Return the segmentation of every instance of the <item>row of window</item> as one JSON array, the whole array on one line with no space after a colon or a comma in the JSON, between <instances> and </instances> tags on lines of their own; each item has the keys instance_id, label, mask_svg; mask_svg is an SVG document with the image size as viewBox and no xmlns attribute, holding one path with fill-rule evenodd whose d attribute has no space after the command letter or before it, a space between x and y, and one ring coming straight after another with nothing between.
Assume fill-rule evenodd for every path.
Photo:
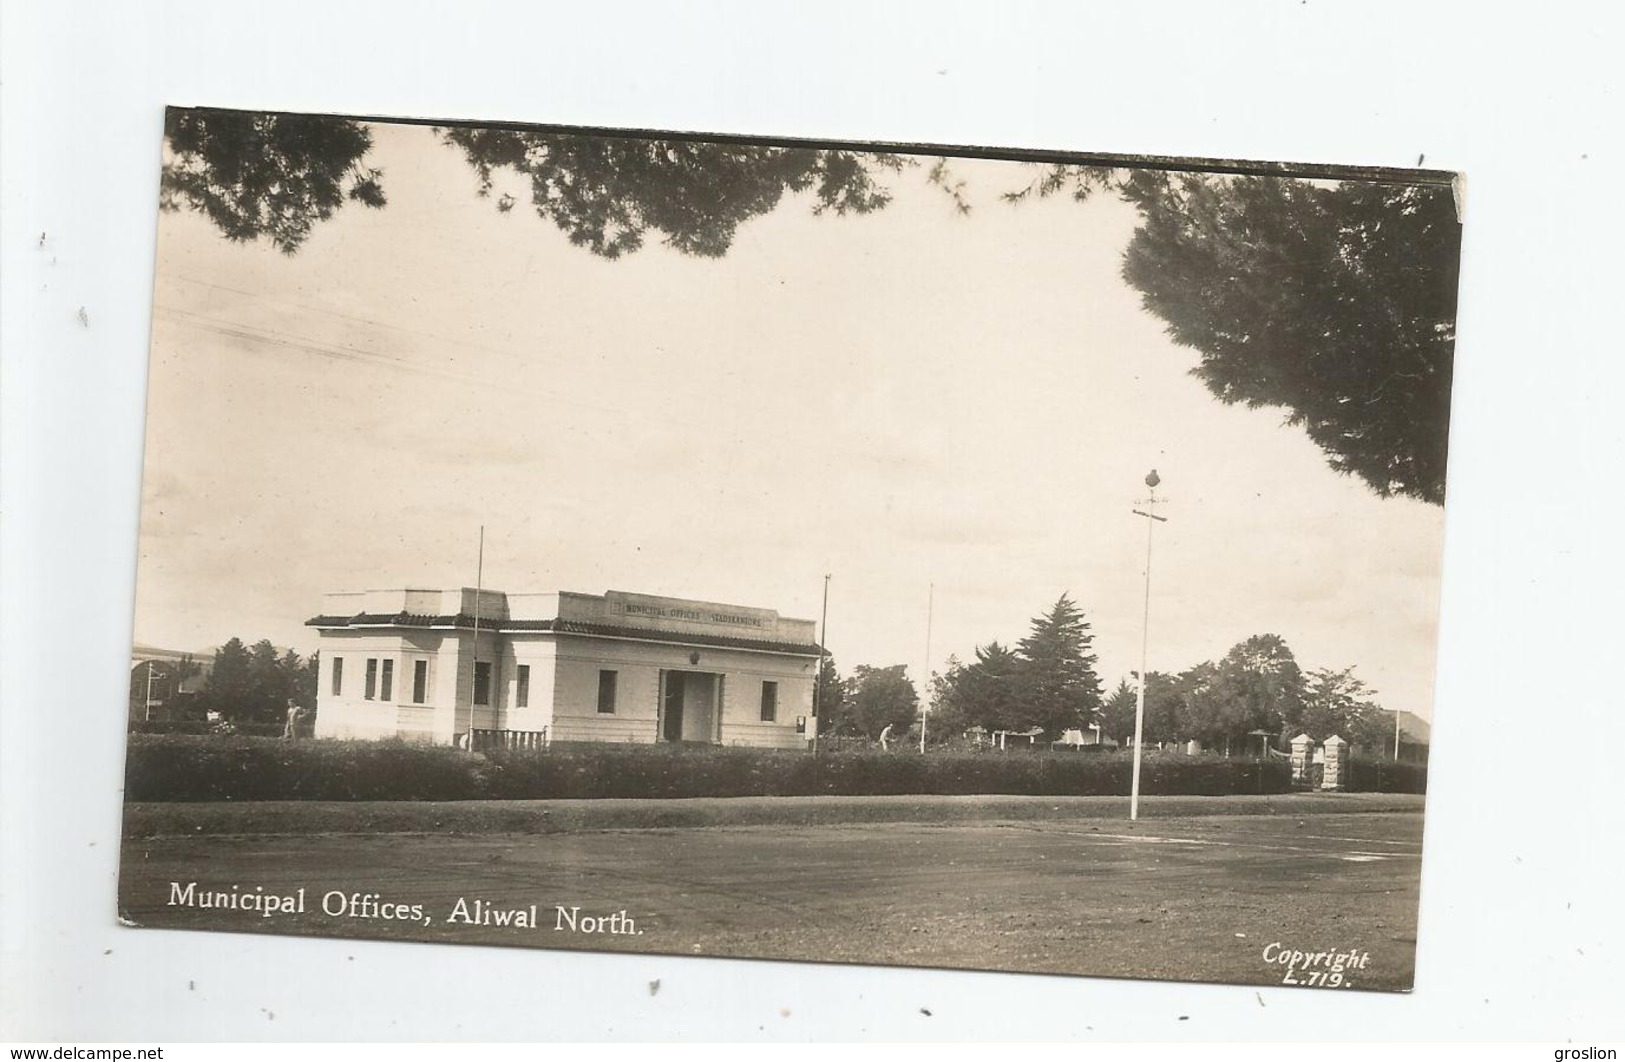
<instances>
[{"instance_id":1,"label":"row of window","mask_svg":"<svg viewBox=\"0 0 1625 1062\"><path fill-rule=\"evenodd\" d=\"M388 701L393 700L394 658L366 658L363 691L363 699ZM618 672L614 670L599 670L597 711L601 714L614 714L617 702ZM492 664L488 660L475 663L473 699L476 706L490 705ZM428 660L413 660L411 704L425 704L427 699ZM762 681L760 721L775 722L778 703L778 682ZM519 664L517 668L515 688L515 708L528 708L530 685L530 664ZM335 656L332 665L331 695L342 696L344 676L344 658Z\"/></svg>"},{"instance_id":2,"label":"row of window","mask_svg":"<svg viewBox=\"0 0 1625 1062\"><path fill-rule=\"evenodd\" d=\"M392 701L395 659L385 658L366 658L362 698L369 700ZM477 662L475 666L474 685L474 704L484 706L490 704L491 662ZM428 680L428 660L413 660L412 689L410 703L422 705L427 702ZM516 708L528 707L530 678L530 665L518 665L516 679ZM334 697L342 696L344 681L344 658L335 657L332 664L331 693Z\"/></svg>"},{"instance_id":3,"label":"row of window","mask_svg":"<svg viewBox=\"0 0 1625 1062\"><path fill-rule=\"evenodd\" d=\"M597 711L601 714L613 714L616 706L618 679L618 672L613 670L599 670L599 677ZM763 681L761 693L760 712L760 721L771 722L776 720L778 700L778 683L774 681Z\"/></svg>"}]
</instances>

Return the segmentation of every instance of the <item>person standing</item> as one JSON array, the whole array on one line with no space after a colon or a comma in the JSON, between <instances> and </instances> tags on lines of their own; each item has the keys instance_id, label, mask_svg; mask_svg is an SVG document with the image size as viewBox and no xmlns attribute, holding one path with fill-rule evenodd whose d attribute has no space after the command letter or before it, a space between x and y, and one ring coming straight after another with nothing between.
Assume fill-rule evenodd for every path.
<instances>
[{"instance_id":1,"label":"person standing","mask_svg":"<svg viewBox=\"0 0 1625 1062\"><path fill-rule=\"evenodd\" d=\"M299 727L303 717L303 711L291 697L286 701L286 714L284 731L282 737L288 740L296 740L299 736Z\"/></svg>"}]
</instances>

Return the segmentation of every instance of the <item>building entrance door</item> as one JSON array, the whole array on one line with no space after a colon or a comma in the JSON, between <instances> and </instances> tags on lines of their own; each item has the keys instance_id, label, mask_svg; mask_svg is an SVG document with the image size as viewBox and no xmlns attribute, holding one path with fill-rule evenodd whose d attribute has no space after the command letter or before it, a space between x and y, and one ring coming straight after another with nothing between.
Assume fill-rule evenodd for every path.
<instances>
[{"instance_id":1,"label":"building entrance door","mask_svg":"<svg viewBox=\"0 0 1625 1062\"><path fill-rule=\"evenodd\" d=\"M661 740L671 742L683 741L683 715L685 687L684 682L685 675L681 672L667 671L665 675L665 684L661 731Z\"/></svg>"},{"instance_id":2,"label":"building entrance door","mask_svg":"<svg viewBox=\"0 0 1625 1062\"><path fill-rule=\"evenodd\" d=\"M723 675L712 673L668 670L662 672L663 681L659 727L660 741L673 742L719 743L720 738L720 698Z\"/></svg>"}]
</instances>

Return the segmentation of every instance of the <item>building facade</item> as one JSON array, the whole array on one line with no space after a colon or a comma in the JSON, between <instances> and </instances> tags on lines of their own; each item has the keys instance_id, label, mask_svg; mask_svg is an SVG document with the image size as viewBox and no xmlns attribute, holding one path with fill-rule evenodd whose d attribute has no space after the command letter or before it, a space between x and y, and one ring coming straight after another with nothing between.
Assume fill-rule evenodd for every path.
<instances>
[{"instance_id":1,"label":"building facade","mask_svg":"<svg viewBox=\"0 0 1625 1062\"><path fill-rule=\"evenodd\" d=\"M453 744L472 729L538 735L550 742L684 742L803 749L816 733L813 693L820 653L813 621L782 618L773 610L612 591L602 595L574 593L510 593L466 589L345 592L325 595L322 614L306 622L320 633L320 661L316 737L401 739Z\"/></svg>"}]
</instances>

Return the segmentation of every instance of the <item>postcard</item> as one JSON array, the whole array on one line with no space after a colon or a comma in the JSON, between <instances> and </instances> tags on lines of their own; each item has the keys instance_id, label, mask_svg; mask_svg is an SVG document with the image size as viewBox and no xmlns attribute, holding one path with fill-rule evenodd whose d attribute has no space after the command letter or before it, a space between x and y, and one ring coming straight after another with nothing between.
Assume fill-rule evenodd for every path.
<instances>
[{"instance_id":1,"label":"postcard","mask_svg":"<svg viewBox=\"0 0 1625 1062\"><path fill-rule=\"evenodd\" d=\"M1435 659L1461 220L1458 181L1448 172L176 108L165 121L118 916L137 927L1385 991L1413 986Z\"/></svg>"}]
</instances>

